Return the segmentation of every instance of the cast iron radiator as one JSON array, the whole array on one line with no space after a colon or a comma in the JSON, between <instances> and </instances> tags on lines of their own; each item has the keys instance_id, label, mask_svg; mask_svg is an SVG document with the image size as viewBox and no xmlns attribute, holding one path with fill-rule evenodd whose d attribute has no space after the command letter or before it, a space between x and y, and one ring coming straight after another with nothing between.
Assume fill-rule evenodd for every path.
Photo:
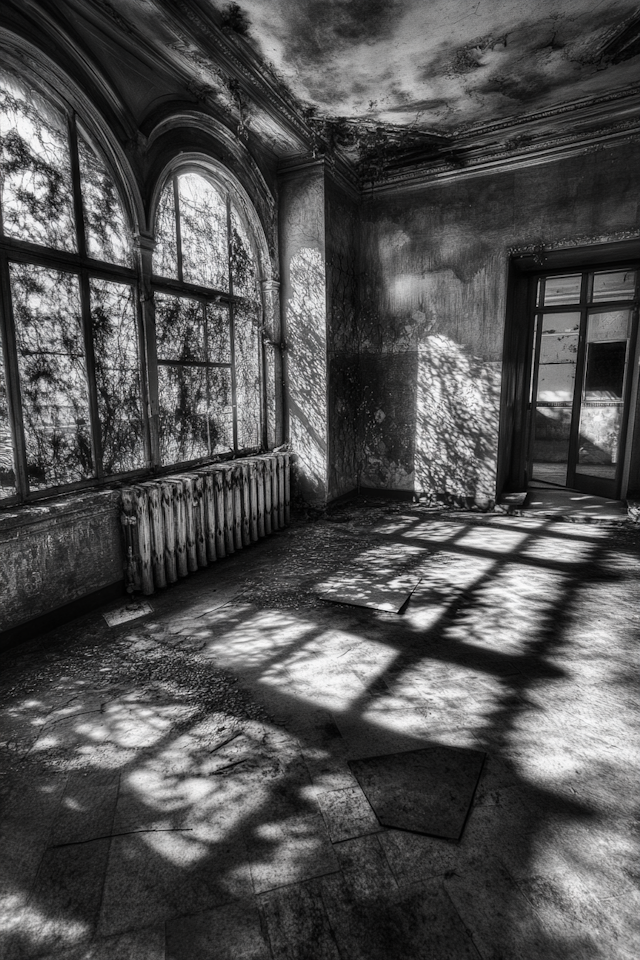
<instances>
[{"instance_id":1,"label":"cast iron radiator","mask_svg":"<svg viewBox=\"0 0 640 960\"><path fill-rule=\"evenodd\" d=\"M213 464L191 471L125 487L122 491L121 520L125 539L127 586L129 592L140 590L147 595L255 541L288 524L290 516L290 455L285 452Z\"/></svg>"}]
</instances>

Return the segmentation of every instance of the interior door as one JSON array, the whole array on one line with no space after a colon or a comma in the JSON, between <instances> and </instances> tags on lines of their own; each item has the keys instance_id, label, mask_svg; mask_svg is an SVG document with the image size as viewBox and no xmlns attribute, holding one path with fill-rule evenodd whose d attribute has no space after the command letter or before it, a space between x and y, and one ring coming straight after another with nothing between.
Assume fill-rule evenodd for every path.
<instances>
[{"instance_id":1,"label":"interior door","mask_svg":"<svg viewBox=\"0 0 640 960\"><path fill-rule=\"evenodd\" d=\"M533 480L607 497L617 497L620 491L633 363L637 334L637 291L638 269L624 268L582 271L569 274L544 274L537 279L534 312L534 338L531 369L529 475Z\"/></svg>"}]
</instances>

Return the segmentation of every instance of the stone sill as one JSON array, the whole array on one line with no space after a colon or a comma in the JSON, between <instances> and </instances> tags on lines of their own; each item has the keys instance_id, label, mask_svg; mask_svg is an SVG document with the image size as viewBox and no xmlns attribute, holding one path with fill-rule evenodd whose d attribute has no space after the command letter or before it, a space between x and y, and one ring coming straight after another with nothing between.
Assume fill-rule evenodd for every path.
<instances>
[{"instance_id":1,"label":"stone sill","mask_svg":"<svg viewBox=\"0 0 640 960\"><path fill-rule=\"evenodd\" d=\"M20 529L39 524L48 524L103 514L110 514L117 509L120 497L119 489L97 490L64 495L44 501L16 506L6 509L0 510L0 541L14 539Z\"/></svg>"}]
</instances>

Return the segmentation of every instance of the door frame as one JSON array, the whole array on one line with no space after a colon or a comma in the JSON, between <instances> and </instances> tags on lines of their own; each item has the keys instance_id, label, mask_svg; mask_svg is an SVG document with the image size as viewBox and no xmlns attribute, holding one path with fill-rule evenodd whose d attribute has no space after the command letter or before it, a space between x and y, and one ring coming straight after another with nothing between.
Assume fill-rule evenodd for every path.
<instances>
[{"instance_id":1,"label":"door frame","mask_svg":"<svg viewBox=\"0 0 640 960\"><path fill-rule=\"evenodd\" d=\"M640 268L640 239L597 244L590 246L511 255L509 262L506 314L504 336L498 458L497 495L506 492L525 491L530 480L529 471L530 424L529 395L533 357L534 304L538 275L629 266ZM624 498L630 490L640 487L640 337L633 335L629 348L629 373L625 390L625 415L621 430L625 443L622 465L618 474L619 489L616 496Z\"/></svg>"}]
</instances>

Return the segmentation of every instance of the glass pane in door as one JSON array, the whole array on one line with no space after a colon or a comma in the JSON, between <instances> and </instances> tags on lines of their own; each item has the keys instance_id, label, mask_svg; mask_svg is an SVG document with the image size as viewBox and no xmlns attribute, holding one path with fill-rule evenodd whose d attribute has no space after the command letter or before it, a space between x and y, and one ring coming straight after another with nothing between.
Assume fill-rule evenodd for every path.
<instances>
[{"instance_id":1,"label":"glass pane in door","mask_svg":"<svg viewBox=\"0 0 640 960\"><path fill-rule=\"evenodd\" d=\"M584 378L582 391L576 474L615 479L619 454L620 438L623 416L624 387L628 348L630 310L611 310L591 314L588 319Z\"/></svg>"},{"instance_id":2,"label":"glass pane in door","mask_svg":"<svg viewBox=\"0 0 640 960\"><path fill-rule=\"evenodd\" d=\"M533 423L532 478L564 486L567 481L567 467L579 337L580 312L543 314L540 342L537 385L535 401L536 409ZM564 281L574 278L559 278Z\"/></svg>"}]
</instances>

